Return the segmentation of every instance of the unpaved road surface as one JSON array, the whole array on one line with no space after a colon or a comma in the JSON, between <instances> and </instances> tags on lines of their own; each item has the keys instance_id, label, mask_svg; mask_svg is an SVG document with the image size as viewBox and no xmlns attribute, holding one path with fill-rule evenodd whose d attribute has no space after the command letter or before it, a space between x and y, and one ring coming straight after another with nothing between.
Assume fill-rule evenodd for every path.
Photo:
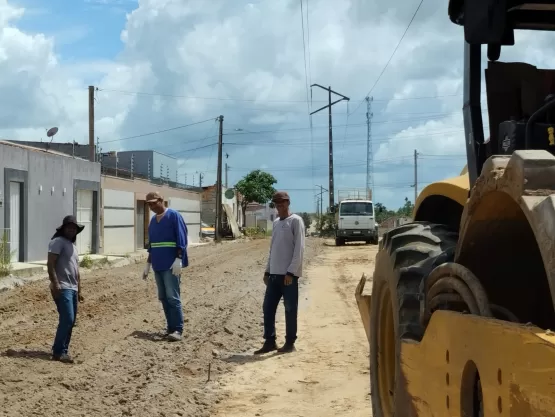
<instances>
[{"instance_id":1,"label":"unpaved road surface","mask_svg":"<svg viewBox=\"0 0 555 417\"><path fill-rule=\"evenodd\" d=\"M260 342L262 333L263 272L269 247L269 239L190 249L190 264L182 278L185 324L184 340L179 343L160 342L159 335L165 325L152 276L146 284L139 278L144 264L93 271L85 274L83 284L85 303L81 303L70 351L80 363L68 365L50 361L50 350L57 323L57 314L45 280L0 295L0 415L12 417L27 416L97 416L101 417L134 416L190 416L199 417L213 415L212 408L231 394L220 388L220 377L235 368L233 361L223 359L232 352L244 352ZM277 378L265 394L281 393L292 369L275 367L302 360L302 367L313 367L309 361L321 362L315 370L328 367L329 375L310 373L297 378L328 380L339 377L346 363L361 360L351 371L357 378L365 366L364 332L357 326L351 293L353 281L347 282L332 279L326 268L340 268L335 260L322 260L328 266L312 271L310 276L316 285L320 277L322 288L308 292L312 304L304 307L313 309L325 299L322 291L329 292L329 305L319 305L320 312L309 321L307 316L317 314L311 310L302 310L301 343L302 354L280 361L252 364L265 373L273 365ZM323 250L332 254L319 239L307 239L306 261ZM311 391L321 387L309 383L301 389ZM348 342L343 353L328 357L329 353L343 350L343 340ZM325 335L321 326L331 326ZM256 400L250 392L246 400ZM308 394L303 398L307 401L313 398ZM367 386L365 376L360 385ZM291 386L298 391L299 382ZM309 350L307 343L315 343Z\"/></svg>"},{"instance_id":2,"label":"unpaved road surface","mask_svg":"<svg viewBox=\"0 0 555 417\"><path fill-rule=\"evenodd\" d=\"M322 250L305 270L304 285L300 292L299 326L297 352L285 355L269 354L259 358L248 355L230 356L229 361L242 364L235 372L222 378L221 385L230 395L216 406L213 415L219 417L251 417L255 416L274 417L325 417L338 416L371 417L368 346L354 296L355 289L363 272L372 275L377 246L355 244L338 247L329 245ZM278 312L278 337L284 337L284 314L282 304Z\"/></svg>"}]
</instances>

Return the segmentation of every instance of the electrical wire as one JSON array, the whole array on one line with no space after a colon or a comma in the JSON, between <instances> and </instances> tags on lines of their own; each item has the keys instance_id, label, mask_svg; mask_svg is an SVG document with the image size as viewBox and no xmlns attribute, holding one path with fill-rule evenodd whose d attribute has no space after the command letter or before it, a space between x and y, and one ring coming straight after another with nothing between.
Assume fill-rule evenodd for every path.
<instances>
[{"instance_id":1,"label":"electrical wire","mask_svg":"<svg viewBox=\"0 0 555 417\"><path fill-rule=\"evenodd\" d=\"M214 118L210 118L205 120L175 127L148 133L131 136L113 140L109 140L100 142L102 144L108 143L117 142L133 139L144 137L157 134L185 128L196 125L208 122L214 120Z\"/></svg>"},{"instance_id":2,"label":"electrical wire","mask_svg":"<svg viewBox=\"0 0 555 417\"><path fill-rule=\"evenodd\" d=\"M106 89L98 87L97 91L117 93L128 95L155 97L162 97L184 99L212 100L219 101L247 102L268 103L292 103L305 104L307 100L273 100L251 99L247 99L223 97L211 97L191 96L160 93L151 93L147 92L131 91L112 89ZM407 101L405 100L420 100L435 99L464 96L461 92L456 94L426 96L407 97L399 98L375 98L373 102ZM314 100L311 102L323 103L327 103L327 100ZM480 94L486 96L485 92Z\"/></svg>"},{"instance_id":3,"label":"electrical wire","mask_svg":"<svg viewBox=\"0 0 555 417\"><path fill-rule=\"evenodd\" d=\"M424 1L425 0L420 0L419 4L414 13L411 19L404 32L394 49L389 59L369 91L365 96L366 97L370 96L375 87L376 87L382 76L385 72L406 35L421 7ZM353 112L356 112L364 100L363 98Z\"/></svg>"}]
</instances>

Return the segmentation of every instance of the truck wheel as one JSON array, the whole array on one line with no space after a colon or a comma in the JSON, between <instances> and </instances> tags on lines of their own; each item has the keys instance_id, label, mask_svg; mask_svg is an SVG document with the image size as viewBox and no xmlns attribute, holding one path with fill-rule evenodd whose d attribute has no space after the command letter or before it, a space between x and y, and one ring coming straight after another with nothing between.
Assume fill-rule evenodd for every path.
<instances>
[{"instance_id":1,"label":"truck wheel","mask_svg":"<svg viewBox=\"0 0 555 417\"><path fill-rule=\"evenodd\" d=\"M338 238L336 238L335 241L335 245L337 246L341 246L345 243L344 242L342 239Z\"/></svg>"},{"instance_id":2,"label":"truck wheel","mask_svg":"<svg viewBox=\"0 0 555 417\"><path fill-rule=\"evenodd\" d=\"M402 338L419 341L422 337L425 329L420 325L420 303L419 299L420 283L436 266L453 260L458 234L445 226L426 222L417 222L401 226L384 234L376 260L373 282L370 324L370 356L371 398L374 417L391 417L395 416L416 417L416 411L411 404L412 400L407 397L406 389L400 370L400 345Z\"/></svg>"}]
</instances>

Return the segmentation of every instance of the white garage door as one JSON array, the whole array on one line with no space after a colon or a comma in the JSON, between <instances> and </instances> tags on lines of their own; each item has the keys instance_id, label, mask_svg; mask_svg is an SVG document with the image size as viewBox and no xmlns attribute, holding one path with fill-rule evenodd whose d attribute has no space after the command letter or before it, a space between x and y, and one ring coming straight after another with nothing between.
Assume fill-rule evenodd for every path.
<instances>
[{"instance_id":1,"label":"white garage door","mask_svg":"<svg viewBox=\"0 0 555 417\"><path fill-rule=\"evenodd\" d=\"M17 262L20 260L20 230L21 220L20 216L21 208L21 184L18 182L10 182L10 220L9 224L10 230L10 234L9 238L10 240L11 262Z\"/></svg>"},{"instance_id":2,"label":"white garage door","mask_svg":"<svg viewBox=\"0 0 555 417\"><path fill-rule=\"evenodd\" d=\"M92 224L93 216L93 191L89 190L77 190L77 221L85 227L82 233L79 234L77 238L77 247L79 255L84 254L91 253L92 249L92 230L93 222Z\"/></svg>"}]
</instances>

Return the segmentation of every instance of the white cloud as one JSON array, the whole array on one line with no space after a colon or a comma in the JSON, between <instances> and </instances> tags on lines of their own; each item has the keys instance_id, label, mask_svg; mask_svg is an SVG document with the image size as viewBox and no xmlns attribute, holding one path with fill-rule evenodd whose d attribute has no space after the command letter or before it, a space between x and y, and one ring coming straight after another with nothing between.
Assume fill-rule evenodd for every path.
<instances>
[{"instance_id":1,"label":"white cloud","mask_svg":"<svg viewBox=\"0 0 555 417\"><path fill-rule=\"evenodd\" d=\"M279 188L289 188L303 210L313 208L312 188L316 184L327 185L327 110L313 116L313 136L308 128L301 22L299 1L215 1L187 0L140 0L122 28L123 49L115 61L92 60L66 63L54 54L57 38L22 32L16 25L25 10L0 1L0 136L34 140L43 136L45 127L60 126L59 140L87 141L87 85L101 87L96 96L96 134L108 149L152 148L181 157L182 173L187 173L190 180L196 172L205 172L204 184L215 180L216 154L214 147L205 146L216 142L217 126L212 121L181 130L119 142L114 139L165 129L224 115L225 153L229 153L229 182L234 183L251 168L265 167L279 179ZM422 156L419 173L423 182L458 173L464 164L464 141L462 118L462 29L448 22L444 0L427 0L373 93L373 127L376 197L388 205L401 205L405 196L412 197L412 153L415 148L423 155L447 155L443 159L437 156ZM346 103L333 106L336 188L364 187L366 148L365 103L359 104L382 70L413 12L403 1L312 0L308 3L310 36L310 81L327 86L350 97L349 110L355 113L346 118ZM517 56L542 66L555 66L554 57L545 51L554 47L550 35L525 33L518 36L517 47L504 50L501 59L514 60ZM106 7L129 7L130 2L122 0L85 0L91 5ZM312 109L325 105L327 93L314 88ZM76 37L84 34L69 26L59 31ZM414 97L440 97L414 101ZM91 28L103 22L90 22Z\"/></svg>"}]
</instances>

